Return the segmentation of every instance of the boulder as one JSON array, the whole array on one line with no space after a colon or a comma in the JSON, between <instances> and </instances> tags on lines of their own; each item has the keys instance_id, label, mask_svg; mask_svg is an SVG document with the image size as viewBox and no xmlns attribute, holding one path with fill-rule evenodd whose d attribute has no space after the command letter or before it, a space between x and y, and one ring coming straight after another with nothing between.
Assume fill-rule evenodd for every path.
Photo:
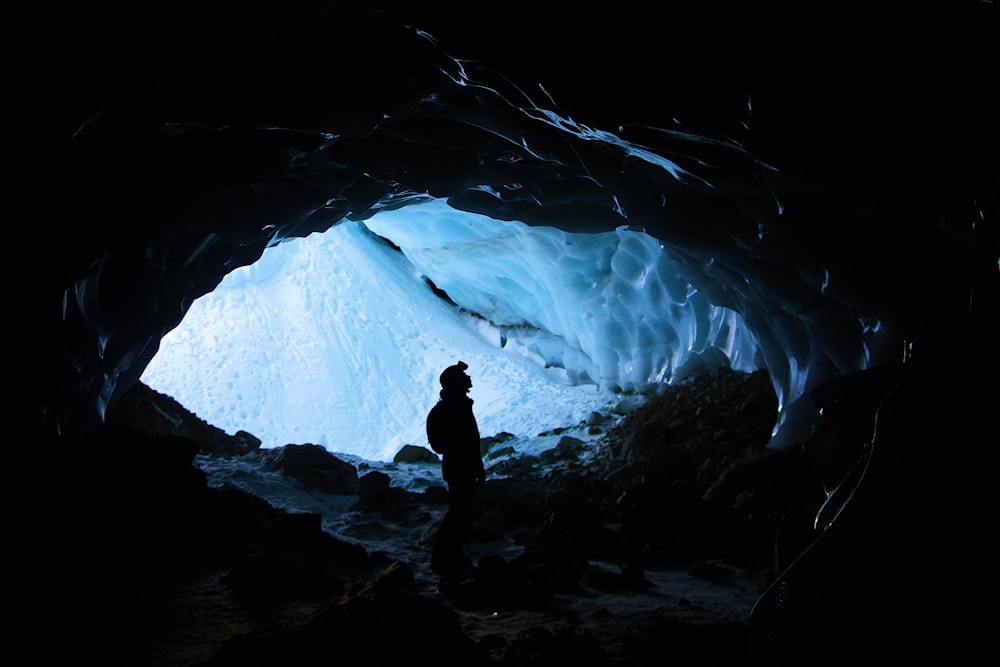
<instances>
[{"instance_id":1,"label":"boulder","mask_svg":"<svg viewBox=\"0 0 1000 667\"><path fill-rule=\"evenodd\" d=\"M259 456L276 470L298 479L305 485L333 495L352 495L357 493L359 477L357 469L351 464L340 459L318 444L291 444L276 448L259 451Z\"/></svg>"}]
</instances>

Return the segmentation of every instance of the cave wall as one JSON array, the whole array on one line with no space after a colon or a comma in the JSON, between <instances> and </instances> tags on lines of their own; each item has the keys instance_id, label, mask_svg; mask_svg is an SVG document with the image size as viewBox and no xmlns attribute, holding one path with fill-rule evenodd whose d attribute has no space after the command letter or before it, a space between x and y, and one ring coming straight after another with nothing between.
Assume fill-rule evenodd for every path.
<instances>
[{"instance_id":1,"label":"cave wall","mask_svg":"<svg viewBox=\"0 0 1000 667\"><path fill-rule=\"evenodd\" d=\"M991 106L975 82L986 79L980 54L991 16L969 9L958 24L968 37L959 50L927 52L919 38L896 36L891 87L873 61L886 45L882 22L861 21L850 6L831 25L854 36L849 55L809 25L794 34L769 34L770 12L709 18L686 6L661 30L674 39L669 56L656 48L657 29L628 20L624 11L605 23L582 18L523 21L514 7L484 35L435 11L420 16L389 5L385 14L309 2L283 9L264 2L261 7L193 13L185 4L164 15L127 14L121 29L101 9L69 10L37 42L65 54L55 61L25 141L31 201L41 205L45 244L27 250L28 281L40 331L31 341L41 372L33 413L47 432L71 433L99 422L107 404L136 381L163 333L177 324L194 298L211 290L230 269L253 262L267 245L427 196L448 197L454 206L506 219L592 231L628 224L648 230L691 266L691 282L754 321L773 356L772 372L780 377L789 341L806 338L820 376L836 375L844 357L894 358L931 321L960 316L974 285L993 280L995 171L986 160L996 135L984 121ZM784 51L813 65L807 74L792 74ZM706 45L725 46L725 65L701 55ZM946 73L960 67L972 83L963 87ZM910 17L929 30L933 17L917 12ZM865 321L879 323L878 338L860 328ZM484 195L485 184L504 196Z\"/></svg>"}]
</instances>

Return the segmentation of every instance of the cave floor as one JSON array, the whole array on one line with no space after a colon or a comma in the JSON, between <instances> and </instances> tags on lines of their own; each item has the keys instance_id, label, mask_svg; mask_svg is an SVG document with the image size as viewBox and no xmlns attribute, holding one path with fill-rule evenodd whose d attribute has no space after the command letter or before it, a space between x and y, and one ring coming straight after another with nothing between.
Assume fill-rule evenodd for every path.
<instances>
[{"instance_id":1,"label":"cave floor","mask_svg":"<svg viewBox=\"0 0 1000 667\"><path fill-rule=\"evenodd\" d=\"M768 582L765 574L744 571L721 562L711 564L714 580L682 570L646 570L644 590L584 587L572 594L557 594L544 609L522 609L504 605L494 606L489 598L464 591L446 595L439 588L439 580L426 563L415 564L412 593L447 606L455 612L465 635L491 652L498 665L508 661L503 652L513 643L540 632L555 636L587 636L591 643L619 644L623 638L656 626L738 628L745 625L754 604ZM245 636L291 633L338 600L285 600L271 606L245 603L231 587L219 581L227 572L216 571L159 592L152 591L133 611L129 662L150 667L175 667L209 663L224 645ZM615 566L607 563L590 563L596 572L614 572Z\"/></svg>"}]
</instances>

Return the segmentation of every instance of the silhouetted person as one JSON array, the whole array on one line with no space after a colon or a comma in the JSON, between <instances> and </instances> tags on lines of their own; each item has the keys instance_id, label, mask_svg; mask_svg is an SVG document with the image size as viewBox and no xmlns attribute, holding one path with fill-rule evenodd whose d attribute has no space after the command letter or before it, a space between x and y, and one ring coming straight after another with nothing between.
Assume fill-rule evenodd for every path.
<instances>
[{"instance_id":1,"label":"silhouetted person","mask_svg":"<svg viewBox=\"0 0 1000 667\"><path fill-rule=\"evenodd\" d=\"M460 577L471 571L472 561L463 552L464 543L472 528L475 503L478 491L485 484L485 470L481 455L478 425L473 412L473 400L467 394L472 386L471 378L465 372L469 366L460 361L440 374L440 399L429 412L426 423L428 441L434 451L442 455L442 475L449 490L449 507L441 524L433 547L431 566L434 571L446 578Z\"/></svg>"}]
</instances>

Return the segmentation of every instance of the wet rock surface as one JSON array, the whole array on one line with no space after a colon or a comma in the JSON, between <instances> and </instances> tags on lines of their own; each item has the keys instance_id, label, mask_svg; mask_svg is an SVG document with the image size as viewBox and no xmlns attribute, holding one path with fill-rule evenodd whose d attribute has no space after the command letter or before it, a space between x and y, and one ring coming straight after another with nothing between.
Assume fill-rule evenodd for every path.
<instances>
[{"instance_id":1,"label":"wet rock surface","mask_svg":"<svg viewBox=\"0 0 1000 667\"><path fill-rule=\"evenodd\" d=\"M78 509L90 518L70 531L76 542L95 545L76 559L88 576L63 581L84 620L80 641L98 655L149 665L305 664L344 651L347 643L364 643L375 656L393 660L448 657L478 664L524 664L573 656L587 664L649 664L653 660L746 661L753 641L748 620L752 606L776 574L776 534L791 535L819 499L817 488L802 494L801 454L764 450L775 413L773 391L765 378L724 371L673 389L606 432L596 453L562 445L549 456L495 467L518 472L507 477L494 470L481 496L476 529L467 548L476 566L467 578L445 587L429 569L429 540L446 498L440 490L415 493L370 481L359 485L352 515L374 526L412 522L397 555L381 549L386 541L346 541L323 531L318 515L286 512L230 484L212 488L192 462L198 452L221 451L231 457L234 445L220 444L217 430L206 424L176 436L174 423L199 423L176 402L139 384L105 426L76 444L77 460L64 481L78 494ZM687 464L671 467L656 462L665 449L683 447ZM707 491L742 468L742 483L713 499ZM788 461L767 466L766 485L756 471L760 458ZM98 501L106 494L122 502L101 508ZM502 437L486 446L503 447ZM257 456L252 448L238 456Z\"/></svg>"}]
</instances>

